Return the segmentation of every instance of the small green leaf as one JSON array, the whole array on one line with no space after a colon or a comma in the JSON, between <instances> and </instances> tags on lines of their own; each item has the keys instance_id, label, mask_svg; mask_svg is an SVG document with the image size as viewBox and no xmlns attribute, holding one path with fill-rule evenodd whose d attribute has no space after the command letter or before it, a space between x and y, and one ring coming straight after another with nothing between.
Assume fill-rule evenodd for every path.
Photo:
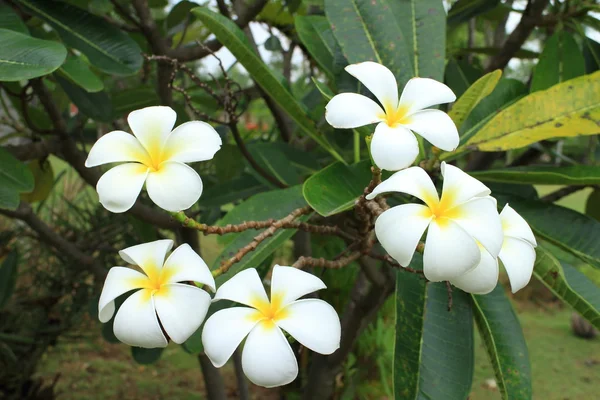
<instances>
[{"instance_id":1,"label":"small green leaf","mask_svg":"<svg viewBox=\"0 0 600 400\"><path fill-rule=\"evenodd\" d=\"M330 216L347 210L353 208L356 201L363 193L364 189L369 183L371 179L370 160L364 160L356 164L350 165L344 165L338 162L330 165L307 179L303 186L303 195L309 205L322 216Z\"/></svg>"},{"instance_id":2,"label":"small green leaf","mask_svg":"<svg viewBox=\"0 0 600 400\"><path fill-rule=\"evenodd\" d=\"M114 113L111 101L107 93L103 91L92 93L86 91L80 87L57 75L57 81L71 100L78 108L80 112L93 119L104 122L109 122L113 120Z\"/></svg>"},{"instance_id":3,"label":"small green leaf","mask_svg":"<svg viewBox=\"0 0 600 400\"><path fill-rule=\"evenodd\" d=\"M497 285L493 291L486 295L472 295L474 316L496 376L496 380L503 399L531 399L532 387L531 369L527 347L520 323L501 285Z\"/></svg>"},{"instance_id":4,"label":"small green leaf","mask_svg":"<svg viewBox=\"0 0 600 400\"><path fill-rule=\"evenodd\" d=\"M559 185L591 185L600 184L600 166L575 165L566 167L544 166L529 166L470 172L472 176L480 180L486 181L512 183L519 184L536 184Z\"/></svg>"},{"instance_id":5,"label":"small green leaf","mask_svg":"<svg viewBox=\"0 0 600 400\"><path fill-rule=\"evenodd\" d=\"M12 8L6 4L0 4L0 29L5 29L18 32L26 35L30 35L28 29L24 22Z\"/></svg>"},{"instance_id":6,"label":"small green leaf","mask_svg":"<svg viewBox=\"0 0 600 400\"><path fill-rule=\"evenodd\" d=\"M59 68L66 58L67 52L66 48L61 44L57 42L39 39L10 30L4 29L0 29L0 81L17 81L35 78L41 76L48 74Z\"/></svg>"},{"instance_id":7,"label":"small green leaf","mask_svg":"<svg viewBox=\"0 0 600 400\"><path fill-rule=\"evenodd\" d=\"M22 5L26 12L34 14L52 26L59 34L66 44L79 50L87 56L91 64L105 72L116 75L131 75L135 73L141 68L143 61L141 50L135 41L124 32L109 24L105 20L82 9L59 1L31 0L16 0Z\"/></svg>"},{"instance_id":8,"label":"small green leaf","mask_svg":"<svg viewBox=\"0 0 600 400\"><path fill-rule=\"evenodd\" d=\"M279 52L283 50L281 43L278 37L274 35L271 35L266 41L264 45L265 49L274 52Z\"/></svg>"},{"instance_id":9,"label":"small green leaf","mask_svg":"<svg viewBox=\"0 0 600 400\"><path fill-rule=\"evenodd\" d=\"M483 151L499 151L520 148L538 141L559 137L572 137L582 135L593 135L598 133L598 126L600 122L600 71L590 75L585 75L556 85L547 90L535 92L519 100L496 115L467 142L468 148Z\"/></svg>"},{"instance_id":10,"label":"small green leaf","mask_svg":"<svg viewBox=\"0 0 600 400\"><path fill-rule=\"evenodd\" d=\"M19 204L19 193L30 192L34 189L34 178L29 168L23 163L15 158L6 150L0 147L0 208L15 210Z\"/></svg>"},{"instance_id":11,"label":"small green leaf","mask_svg":"<svg viewBox=\"0 0 600 400\"><path fill-rule=\"evenodd\" d=\"M583 274L573 267L565 263L561 263L549 252L541 247L536 248L536 259L533 274L538 279L560 299L569 305L598 329L600 329L600 289Z\"/></svg>"},{"instance_id":12,"label":"small green leaf","mask_svg":"<svg viewBox=\"0 0 600 400\"><path fill-rule=\"evenodd\" d=\"M159 104L159 99L155 89L151 87L137 87L133 88L111 92L111 96L115 111L115 115L119 116L123 116L132 111Z\"/></svg>"},{"instance_id":13,"label":"small green leaf","mask_svg":"<svg viewBox=\"0 0 600 400\"><path fill-rule=\"evenodd\" d=\"M104 87L104 83L95 73L91 71L88 65L78 57L72 56L68 56L65 62L58 71L67 77L70 81L79 86L88 92L92 93L101 91Z\"/></svg>"},{"instance_id":14,"label":"small green leaf","mask_svg":"<svg viewBox=\"0 0 600 400\"><path fill-rule=\"evenodd\" d=\"M341 156L318 130L314 122L307 115L306 111L273 73L267 65L257 56L244 33L233 21L204 7L198 7L192 11L231 52L250 74L257 83L279 106L283 108L302 130L325 149L339 161L345 162Z\"/></svg>"},{"instance_id":15,"label":"small green leaf","mask_svg":"<svg viewBox=\"0 0 600 400\"><path fill-rule=\"evenodd\" d=\"M486 97L492 93L499 81L502 75L502 70L496 70L485 75L479 79L467 89L467 91L456 101L448 115L451 117L457 127L460 128L473 109Z\"/></svg>"},{"instance_id":16,"label":"small green leaf","mask_svg":"<svg viewBox=\"0 0 600 400\"><path fill-rule=\"evenodd\" d=\"M2 309L7 303L14 291L17 279L18 256L16 250L11 250L0 265L0 309Z\"/></svg>"},{"instance_id":17,"label":"small green leaf","mask_svg":"<svg viewBox=\"0 0 600 400\"><path fill-rule=\"evenodd\" d=\"M599 221L600 221L600 190L595 188L589 196L586 202L585 214Z\"/></svg>"},{"instance_id":18,"label":"small green leaf","mask_svg":"<svg viewBox=\"0 0 600 400\"><path fill-rule=\"evenodd\" d=\"M448 12L448 24L451 28L462 23L466 22L472 18L492 10L500 4L500 0L459 0L454 3Z\"/></svg>"},{"instance_id":19,"label":"small green leaf","mask_svg":"<svg viewBox=\"0 0 600 400\"><path fill-rule=\"evenodd\" d=\"M546 42L538 63L533 72L531 87L531 93L547 89L554 85L585 74L585 61L582 53L577 43L572 35L568 32L563 30L559 30L552 35Z\"/></svg>"},{"instance_id":20,"label":"small green leaf","mask_svg":"<svg viewBox=\"0 0 600 400\"><path fill-rule=\"evenodd\" d=\"M134 360L138 363L144 365L153 364L159 360L165 348L150 348L152 349L136 347L131 347L131 354Z\"/></svg>"}]
</instances>

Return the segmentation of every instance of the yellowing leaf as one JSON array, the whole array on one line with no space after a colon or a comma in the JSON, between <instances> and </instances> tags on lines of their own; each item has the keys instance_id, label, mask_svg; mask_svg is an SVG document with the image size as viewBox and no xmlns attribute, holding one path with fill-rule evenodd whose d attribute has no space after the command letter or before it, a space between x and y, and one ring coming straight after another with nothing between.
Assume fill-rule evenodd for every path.
<instances>
[{"instance_id":1,"label":"yellowing leaf","mask_svg":"<svg viewBox=\"0 0 600 400\"><path fill-rule=\"evenodd\" d=\"M520 148L542 140L560 137L571 137L583 135L591 135L600 133L600 71L593 74L587 75L558 84L547 90L535 92L523 98L499 113L493 118L475 135L466 144L467 148L485 151L499 151Z\"/></svg>"},{"instance_id":2,"label":"yellowing leaf","mask_svg":"<svg viewBox=\"0 0 600 400\"><path fill-rule=\"evenodd\" d=\"M456 102L449 113L457 128L459 128L472 111L482 99L490 95L498 83L502 75L502 70L496 70L481 77L469 87L466 91Z\"/></svg>"}]
</instances>

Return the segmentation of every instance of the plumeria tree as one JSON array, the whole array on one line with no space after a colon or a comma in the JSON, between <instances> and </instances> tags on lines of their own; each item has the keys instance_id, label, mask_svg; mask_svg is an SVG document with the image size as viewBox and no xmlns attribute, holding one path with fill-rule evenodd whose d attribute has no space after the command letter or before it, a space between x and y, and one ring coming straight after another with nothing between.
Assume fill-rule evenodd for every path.
<instances>
[{"instance_id":1,"label":"plumeria tree","mask_svg":"<svg viewBox=\"0 0 600 400\"><path fill-rule=\"evenodd\" d=\"M220 0L206 4L152 0L10 0L0 4L0 141L0 212L3 216L0 253L0 391L10 398L40 398L45 392L31 377L43 352L88 311L100 321L105 339L131 347L133 359L149 365L158 360L165 346L178 346L199 359L208 399L226 399L221 367L231 362L235 371L237 398L249 399L248 381L291 398L320 399L344 397L414 399L467 399L472 388L475 328L483 339L503 399L532 399L530 360L521 327L509 298L535 278L595 328L600 328L600 289L577 268L584 265L600 268L599 167L596 162L600 115L600 45L587 35L600 25L594 1L346 0L302 1ZM348 388L372 366L350 364L364 331L383 314L390 317L385 330L393 335L392 368L377 366L383 392L351 394ZM554 204L565 196L592 186L586 215ZM541 198L534 188L539 184L562 185L561 189ZM517 26L507 30L507 20L516 16Z\"/></svg>"}]
</instances>

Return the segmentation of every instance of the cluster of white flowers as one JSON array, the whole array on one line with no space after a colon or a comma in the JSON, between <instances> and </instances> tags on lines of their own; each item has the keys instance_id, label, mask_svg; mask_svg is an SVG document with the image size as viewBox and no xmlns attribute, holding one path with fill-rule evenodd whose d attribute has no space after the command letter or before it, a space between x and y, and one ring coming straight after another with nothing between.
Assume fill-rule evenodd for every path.
<instances>
[{"instance_id":1,"label":"cluster of white flowers","mask_svg":"<svg viewBox=\"0 0 600 400\"><path fill-rule=\"evenodd\" d=\"M336 128L352 128L377 122L370 149L374 161L380 168L397 172L379 185L367 196L369 200L382 193L402 192L422 200L424 204L402 204L383 212L376 221L375 229L378 240L388 253L403 266L408 266L423 234L427 231L424 252L424 274L429 281L448 281L468 292L482 294L490 292L498 283L498 257L505 266L514 292L525 286L531 277L535 256L536 241L527 223L507 204L500 215L487 187L454 166L442 162L443 188L441 198L427 172L419 167L411 167L420 151L414 131L442 150L453 151L459 144L457 128L446 113L426 107L455 101L455 95L446 85L430 79L413 78L407 84L399 100L396 81L392 73L380 64L365 62L345 68L372 92L382 105L360 94L344 93L333 97L326 107L326 120ZM243 371L253 383L267 387L284 385L295 379L298 373L296 357L282 331L287 333L309 349L322 354L331 354L339 347L341 330L339 317L333 308L323 300L298 298L326 287L319 278L291 267L274 266L272 272L270 297L266 293L255 269L242 271L217 288L212 274L204 261L186 244L179 246L164 260L174 243L170 240L159 240L127 248L119 253L126 263L139 267L143 272L119 266L109 270L99 301L99 320L107 323L115 313L115 298L132 291L114 316L114 333L119 340L129 345L147 348L165 347L169 342L184 343L202 324L213 301L228 300L247 306L227 308L216 312L207 319L202 332L204 351L216 367L223 366L246 337L242 358ZM129 113L128 122L134 135L116 130L103 136L93 146L86 161L86 167L125 161L102 175L97 185L100 202L109 212L124 212L132 207L145 183L149 197L160 207L169 211L186 210L200 198L203 185L197 173L184 163L211 160L222 144L220 136L209 124L197 121L184 123L172 131L177 115L170 107L150 107ZM205 289L215 292L213 299Z\"/></svg>"},{"instance_id":2,"label":"cluster of white flowers","mask_svg":"<svg viewBox=\"0 0 600 400\"><path fill-rule=\"evenodd\" d=\"M413 130L441 150L452 151L459 145L459 136L455 125L448 115L442 111L424 108L439 104L452 102L457 98L449 87L432 79L416 78L409 80L399 100L396 80L392 72L382 65L372 62L364 62L346 67L346 71L358 79L379 101L381 105L361 94L345 93L334 96L326 106L326 119L333 126L339 128L353 128L377 122L370 147L372 158L379 168L397 172L376 187L366 198L371 199L382 193L397 192L409 194L421 200L424 204L403 204L384 211L375 222L376 236L383 247L401 266L408 266L423 235L427 229L423 260L424 274L429 281L448 281L466 292L481 294L489 293L497 284L499 272L498 257L503 262L514 293L530 281L535 260L535 238L527 222L508 205L498 214L497 203L486 186L457 167L441 162L441 173L444 179L441 199L428 173L420 167L411 167L420 152Z\"/></svg>"}]
</instances>

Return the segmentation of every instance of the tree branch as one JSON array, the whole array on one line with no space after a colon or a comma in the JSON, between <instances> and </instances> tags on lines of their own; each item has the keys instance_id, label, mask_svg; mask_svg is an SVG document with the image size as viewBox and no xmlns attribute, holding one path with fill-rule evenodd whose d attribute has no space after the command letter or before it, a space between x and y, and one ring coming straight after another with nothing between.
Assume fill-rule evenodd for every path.
<instances>
[{"instance_id":1,"label":"tree branch","mask_svg":"<svg viewBox=\"0 0 600 400\"><path fill-rule=\"evenodd\" d=\"M540 198L541 201L549 203L553 203L569 195L589 187L589 185L578 185L574 186L568 186L550 193Z\"/></svg>"},{"instance_id":2,"label":"tree branch","mask_svg":"<svg viewBox=\"0 0 600 400\"><path fill-rule=\"evenodd\" d=\"M45 158L51 154L59 151L61 147L61 141L57 138L49 138L48 140L36 141L20 145L9 145L4 148L19 160L26 161L36 159L41 159Z\"/></svg>"}]
</instances>

